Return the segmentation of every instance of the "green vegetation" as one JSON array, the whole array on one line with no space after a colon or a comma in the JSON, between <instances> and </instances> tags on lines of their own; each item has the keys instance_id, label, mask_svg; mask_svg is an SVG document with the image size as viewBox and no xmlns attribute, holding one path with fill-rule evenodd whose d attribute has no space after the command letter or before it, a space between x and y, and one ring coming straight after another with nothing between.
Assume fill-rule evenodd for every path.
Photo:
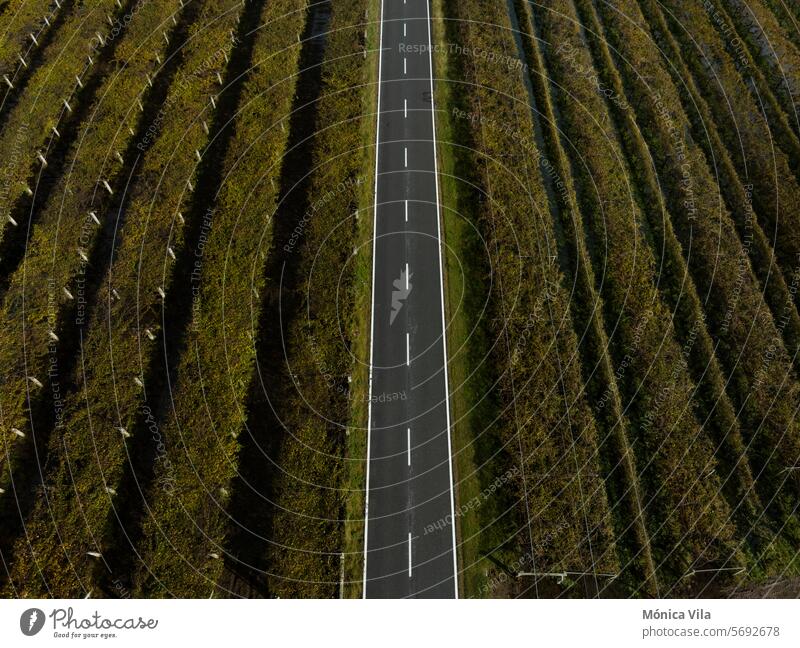
<instances>
[{"instance_id":1,"label":"green vegetation","mask_svg":"<svg viewBox=\"0 0 800 648\"><path fill-rule=\"evenodd\" d=\"M800 83L793 73L800 64L800 53L781 28L776 17L761 0L730 0L724 3L717 0L704 0L714 23L726 42L729 53L735 61L739 61L740 68L749 64L741 50L748 46L752 59L758 65L766 80L761 87L768 86L780 104L795 135L800 134L800 126L795 101L800 92Z\"/></svg>"},{"instance_id":2,"label":"green vegetation","mask_svg":"<svg viewBox=\"0 0 800 648\"><path fill-rule=\"evenodd\" d=\"M360 251L351 261L353 268L352 318L348 330L351 354L358 360L351 367L351 381L349 385L349 415L350 429L345 438L345 469L341 487L344 499L343 511L344 519L342 549L344 562L342 572L343 587L339 594L343 598L360 598L362 594L364 545L367 435L368 420L370 339L366 332L370 329L372 298L372 221L375 157L375 147L365 149L366 160L363 172L366 176L360 185L361 191L358 201L359 222L354 247ZM361 135L361 142L374 142L376 135L377 92L380 3L372 0L365 6L366 69L363 73ZM351 59L347 64L356 69Z\"/></svg>"},{"instance_id":3,"label":"green vegetation","mask_svg":"<svg viewBox=\"0 0 800 648\"><path fill-rule=\"evenodd\" d=\"M595 286L595 279L583 233L584 226L562 138L553 96L559 90L549 80L540 48L535 46L534 27L530 6L526 3L516 3L517 21L524 29L520 46L530 70L529 79L534 97L534 109L541 114L541 137L556 179L563 179L556 192L558 221L556 225L561 227L561 261L574 286L570 304L577 331L585 331L579 347L583 357L587 396L590 403L602 403L595 411L596 420L602 432L599 447L603 468L603 474L615 528L619 561L625 568L618 582L625 588L639 587L649 594L655 594L657 583L649 536L646 528L635 459L629 439L629 422L624 412L618 384L619 375L614 372L609 351L609 341L603 320L603 305Z\"/></svg>"},{"instance_id":4,"label":"green vegetation","mask_svg":"<svg viewBox=\"0 0 800 648\"><path fill-rule=\"evenodd\" d=\"M64 392L73 350L74 323L82 319L86 304L86 275L92 256L93 245L101 228L102 207L110 200L109 188L116 184L114 176L121 169L114 154L128 145L132 134L125 123L139 112L132 107L145 88L139 80L154 69L161 45L155 37L155 50L147 39L154 33L154 28L169 17L168 6L157 10L148 8L132 24L128 36L136 42L136 59L113 75L108 74L119 59L97 62L97 75L107 79L106 94L100 96L92 108L92 119L82 125L78 141L82 144L67 152L69 173L57 175L50 200L38 206L34 225L27 241L19 241L26 254L24 264L9 277L2 311L5 330L0 342L0 353L7 367L1 389L4 447L1 486L8 487L12 469L21 471L13 476L18 489L34 488L28 481L39 469L27 463L43 460L47 444L47 428L62 421ZM2 511L16 515L16 505L5 500ZM75 164L87 151L91 151L86 164Z\"/></svg>"},{"instance_id":5,"label":"green vegetation","mask_svg":"<svg viewBox=\"0 0 800 648\"><path fill-rule=\"evenodd\" d=\"M557 262L558 248L544 173L548 170L537 150L532 119L520 70L506 70L495 61L451 52L442 77L453 79L442 99L452 98L453 108L441 115L444 207L447 227L449 312L473 322L476 308L485 307L483 330L475 334L461 321L448 345L457 351L453 384L454 412L459 491L458 504L469 511L459 518L464 589L469 596L496 596L502 570L585 573L576 592L589 593L605 585L594 577L596 573L616 574L618 568L597 450L597 431L583 392L577 344ZM446 3L447 14L461 19L444 27L448 38L474 51L495 51L513 60L516 52L508 15L499 7L493 11L474 2ZM493 282L469 297L457 291L466 279L457 277L467 258L483 265ZM489 501L481 493L503 475L510 476L514 492L501 492ZM526 591L548 590L553 582L537 576L520 585ZM468 411L469 398L480 389L479 412ZM472 335L470 345L481 339L487 346L464 351L465 338ZM474 23L478 16L498 26Z\"/></svg>"},{"instance_id":6,"label":"green vegetation","mask_svg":"<svg viewBox=\"0 0 800 648\"><path fill-rule=\"evenodd\" d=\"M264 459L251 447L242 455L240 477L234 491L243 496L233 512L246 510L253 496L244 481L258 484L258 477L266 472L263 482L271 502L261 515L270 526L262 526L253 515L236 518L253 521L251 529L273 529L268 542L254 540L251 533L230 534L229 551L255 543L256 563L266 574L267 594L280 597L333 597L339 595L347 485L353 473L363 481L362 457L344 459L347 436L362 432L346 429L357 392L351 391L349 378L357 365L349 352L361 315L356 297L364 289L357 282L370 269L370 242L357 251L361 227L370 228L371 195L364 191L375 168L369 164L373 150L363 148L365 95L372 90L366 83L364 28L367 5L366 0L317 8L330 13L319 80L312 84L320 96L313 103L313 137L308 142L311 156L302 154L303 141L285 158L287 164L298 163L288 176L301 170L304 178L287 193L277 215L276 247L267 272L274 286L280 286L279 304L272 298L263 314L258 356L262 377L254 386L258 393L249 407L248 428L269 457L270 469L264 470ZM298 124L307 124L302 110L297 112ZM280 340L272 332L280 328Z\"/></svg>"},{"instance_id":7,"label":"green vegetation","mask_svg":"<svg viewBox=\"0 0 800 648\"><path fill-rule=\"evenodd\" d=\"M672 165L683 162L684 148L690 151L689 159L696 159L699 154L693 151L699 145L708 160L712 160L719 179L715 181L707 177L711 171L695 171L680 180L685 185L670 193L674 199L683 194L694 208L697 201L708 206L709 214L721 208L720 199L724 199L742 243L736 275L748 275L746 257L750 256L752 270L760 282L775 321L779 323L784 343L797 363L795 352L800 346L800 322L794 302L793 292L775 266L772 249L764 231L754 216L753 205L753 186L740 180L704 98L680 59L671 59L665 67L674 68L678 76L671 85L661 66L653 62L658 55L641 42L644 33L634 29L628 20L609 15L615 19L615 29L609 31L608 36L628 53L625 64L619 64L624 76L632 84L627 91L638 97L648 97L647 104L637 108L657 117L653 126L643 126L642 131L647 137L653 131L670 131L660 136L659 144L654 147L657 156L663 157L671 150L676 158ZM633 76L630 62L640 57L658 79L658 83L649 82L646 88L637 87L646 76L640 72ZM678 102L671 96L674 89L678 91L688 123L682 128L692 128L693 137L681 137L678 123L671 115L681 113ZM635 51L627 44L615 40L618 33L625 32L639 44ZM636 4L625 3L629 16L639 15L640 24L645 24ZM718 323L727 329L735 306L735 299L730 309ZM698 184L710 192L697 191L693 181L696 175ZM797 280L794 272L790 279L794 285Z\"/></svg>"},{"instance_id":8,"label":"green vegetation","mask_svg":"<svg viewBox=\"0 0 800 648\"><path fill-rule=\"evenodd\" d=\"M287 439L275 442L285 464L331 486L301 490L271 474L269 493L286 509L286 556L259 544L250 549L277 577L268 590L285 594L301 576L317 570L319 583L295 594L330 595L338 590L344 507L362 498L364 458L357 453L348 465L342 460L350 417L363 416L365 403L354 401L365 383L339 337L339 329L366 349L358 330L365 318L370 255L352 256L354 244L369 242L370 232L354 212L371 199L365 175L373 151L359 144L375 123L360 118L368 92L363 36L365 5L337 9L323 38L318 35L305 2L241 3L196 0L179 6L148 3L117 38L114 57L92 62L96 82L79 119L74 118L62 157L49 159L48 191L36 206L34 227L19 270L10 259L4 315L10 324L25 300L25 335L0 339L6 357L36 373L4 381L8 460L4 457L4 490L28 493L21 519L4 528L2 555L14 565L6 591L17 595L155 593L204 594L236 571L240 545L225 508L244 520L236 466L247 477L255 472L248 455L254 435L241 444L237 433L260 416L255 352L270 351L271 333L257 334L278 312L272 286L278 283L277 261L288 256L295 268L291 294L303 286L315 297L308 303L295 302L286 335L299 341L312 334L311 353L291 355L292 363L308 362L319 409L336 418L335 428L306 426L303 400L290 393L281 412L295 418L297 436L330 446L315 468ZM296 250L286 255L282 241L304 214L311 214ZM328 531L309 535L302 508L311 507ZM212 550L192 539L199 519L212 542ZM179 551L199 569L181 569L172 542L187 542ZM302 190L278 198L296 174L304 176ZM32 383L31 421L25 421L26 383ZM323 543L307 561L306 541ZM49 287L29 297L30 281ZM306 136L309 115L318 128L313 138ZM348 374L363 384L348 394ZM278 220L278 243L272 244L272 220ZM221 437L206 433L208 415ZM211 499L198 481L214 483ZM301 308L314 316L310 327L301 317ZM46 462L44 485L34 473ZM363 531L352 527L353 541L360 543ZM338 493L348 479L354 494ZM23 523L27 533L10 548ZM315 4L317 19L329 9Z\"/></svg>"},{"instance_id":9,"label":"green vegetation","mask_svg":"<svg viewBox=\"0 0 800 648\"><path fill-rule=\"evenodd\" d=\"M44 35L61 14L69 12L72 2L63 2L60 6L53 0L15 0L7 6L0 20L0 78L5 74L13 86L17 76L30 65L30 54L42 44ZM5 98L11 88L3 81L5 87L3 91Z\"/></svg>"},{"instance_id":10,"label":"green vegetation","mask_svg":"<svg viewBox=\"0 0 800 648\"><path fill-rule=\"evenodd\" d=\"M112 501L104 489L116 487L116 478L104 460L104 472L98 473L97 458L107 444L120 455L124 450L117 428L129 424L125 395L133 385L139 342L137 334L129 343L126 325L111 329L113 348L107 346L110 307L122 311L121 323L137 324L131 313L137 281L135 276L126 284L118 270L98 287L112 244L121 237L125 241L135 204L128 207L125 219L121 218L119 196L124 192L129 178L119 160L134 160L141 155L135 132L146 133L151 119L140 110L163 94L162 86L150 87L162 83L159 59L167 58L167 37L174 13L181 5L176 3L150 3L136 15L112 60L97 64L120 68L107 81L68 158L67 171L59 179L48 203L41 208L27 248L24 265L12 276L3 312L5 322L16 322L25 335L9 336L0 341L3 356L26 370L44 385L30 390L29 403L42 412L34 438L14 441L11 470L18 487L33 479L37 469L27 464L43 461L46 455L57 468L47 483L48 499L40 499L28 526L36 530L31 539L17 545L18 586L45 593L48 582L78 596L83 575L73 574L56 560L85 561L87 551L97 549L91 537ZM21 395L15 409L5 400L4 415L16 412L16 428L29 432L24 420L25 376L21 374L15 383L4 384L4 395L14 387ZM148 206L152 197L160 161L152 174L154 181L140 193ZM60 534L75 547L68 552L52 540ZM80 507L76 507L74 485L85 479L91 482L77 488ZM57 431L48 449L46 432L49 425ZM58 529L51 522L52 511L60 511ZM136 346L132 357L125 357L126 344ZM43 583L26 570L42 570ZM47 285L47 291L31 291L30 285ZM135 196L140 185L127 186L129 195ZM189 16L200 2L187 3ZM135 261L126 265L134 275L137 271ZM99 396L116 392L116 401ZM70 395L69 385L77 385L80 391ZM164 238L149 240L163 248ZM175 151L175 142L169 142L168 153ZM108 349L114 348L115 368ZM175 123L184 124L184 112ZM4 470L4 481L12 477ZM81 354L76 367L75 354Z\"/></svg>"},{"instance_id":11,"label":"green vegetation","mask_svg":"<svg viewBox=\"0 0 800 648\"><path fill-rule=\"evenodd\" d=\"M280 178L290 125L284 117L291 112L301 49L297 34L308 34L306 2L288 0L267 4L261 20L265 27L257 32L252 55L253 67L247 79L226 160L226 175L213 207L208 211L205 238L199 255L193 318L173 387L171 411L162 429L166 446L165 459L156 465L156 482L169 485L154 492L150 515L144 522L143 559L135 584L137 591L147 595L206 596L221 578L229 522L226 508L235 495L231 491L241 449L255 433L247 424L246 398L255 369L256 334L261 298L273 290L261 269L272 249ZM260 448L255 449L259 461L265 461Z\"/></svg>"},{"instance_id":12,"label":"green vegetation","mask_svg":"<svg viewBox=\"0 0 800 648\"><path fill-rule=\"evenodd\" d=\"M785 0L765 0L766 4L772 11L775 18L783 29L786 34L796 47L800 47L800 7Z\"/></svg>"},{"instance_id":13,"label":"green vegetation","mask_svg":"<svg viewBox=\"0 0 800 648\"><path fill-rule=\"evenodd\" d=\"M699 565L738 564L728 507L720 495L720 481L714 470L713 446L690 407L695 389L676 339L669 311L657 289L657 279L640 197L628 180L632 174L621 149L620 140L592 73L595 69L572 3L556 1L546 7L533 5L533 15L550 43L544 58L559 92L554 93L564 133L571 145L572 162L591 257L605 305L607 325L614 323L609 345L631 425L631 435L639 469L642 502L659 583L671 586L689 571ZM624 106L624 98L612 95L607 102Z\"/></svg>"},{"instance_id":14,"label":"green vegetation","mask_svg":"<svg viewBox=\"0 0 800 648\"><path fill-rule=\"evenodd\" d=\"M635 2L623 1L619 8L635 20L633 24L608 7L599 10L606 24L603 34L616 49L620 61L636 61L635 68L622 62L616 67L626 81L626 89L636 113L628 110L622 115L630 141L638 144L629 156L653 160L669 210L664 219L655 212L651 228L657 236L655 248L668 252L662 276L675 297L680 286L686 290L676 305L676 318L697 323L694 339L689 328L685 343L692 352L687 358L695 375L704 382L703 408L707 426L718 445L716 453L722 467L728 501L737 519L743 548L758 553L766 549L767 555L756 556L765 563L751 566L757 576L770 567L785 570L786 555L769 556L796 543L796 523L790 488L782 479L780 463L798 455L796 427L788 403L795 402L797 385L783 377L792 373L791 359L781 343L777 320L786 325L795 311L785 284L776 281L771 290L781 296L783 309L770 316L751 266L769 258L766 252L748 259L747 247L755 240L763 250L763 236L755 238L753 218L739 221L739 235L700 147L692 138L684 136L692 127L682 108L679 95L655 49L647 46L647 34L633 25L642 21ZM585 0L578 0L588 21L601 28ZM687 269L704 297L702 307L692 291ZM765 445L777 454L777 461L767 461L760 449ZM656 186L650 181L649 200L657 200ZM780 400L773 402L774 389L780 385ZM688 261L688 269L680 260L682 249ZM773 531L767 528L770 517L776 521ZM761 518L767 502L769 518ZM739 413L743 434L733 412ZM641 165L639 175L650 166ZM644 150L646 137L650 149ZM772 360L762 367L766 357Z\"/></svg>"},{"instance_id":15,"label":"green vegetation","mask_svg":"<svg viewBox=\"0 0 800 648\"><path fill-rule=\"evenodd\" d=\"M99 51L112 48L125 31L112 26L107 16L123 16L135 0L131 0L120 8L115 0L99 0L90 8L84 5L71 12L49 47L47 59L35 71L27 83L26 90L4 116L3 128L0 134L0 150L12 152L4 168L2 202L0 202L0 238L7 236L5 231L14 226L10 219L13 206L25 194L32 195L39 169L42 165L40 155L46 160L49 152L65 128L76 121L73 117L84 116L82 99L89 94L92 79L98 74ZM17 227L24 227L24 223L17 223Z\"/></svg>"},{"instance_id":16,"label":"green vegetation","mask_svg":"<svg viewBox=\"0 0 800 648\"><path fill-rule=\"evenodd\" d=\"M653 0L641 0L640 5L657 42L679 68L672 68L678 87L692 77L705 98L712 117L726 145L739 177L745 185L752 185L752 204L773 248L787 284L791 285L800 263L800 229L797 210L792 207L800 203L800 186L793 170L800 161L793 137L777 126L786 119L774 121L768 107L768 97L759 92L755 97L752 83L740 74L706 13L699 4L665 2L664 7L670 9L672 17L667 19ZM690 24L696 39L702 39L704 52L714 63L712 70L698 55L684 28L680 25ZM679 76L680 66L688 70L685 76ZM770 119L764 118L764 109ZM684 56L681 52L693 52Z\"/></svg>"}]
</instances>

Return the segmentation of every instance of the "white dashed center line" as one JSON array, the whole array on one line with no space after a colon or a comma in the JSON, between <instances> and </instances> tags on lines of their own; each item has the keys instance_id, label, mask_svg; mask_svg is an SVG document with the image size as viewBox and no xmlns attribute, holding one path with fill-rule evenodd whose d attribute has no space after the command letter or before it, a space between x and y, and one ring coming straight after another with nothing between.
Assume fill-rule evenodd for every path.
<instances>
[{"instance_id":1,"label":"white dashed center line","mask_svg":"<svg viewBox=\"0 0 800 648\"><path fill-rule=\"evenodd\" d=\"M408 537L408 575L410 579L412 576L412 539L411 532L409 532Z\"/></svg>"},{"instance_id":2,"label":"white dashed center line","mask_svg":"<svg viewBox=\"0 0 800 648\"><path fill-rule=\"evenodd\" d=\"M407 464L410 468L411 464L411 432L410 428L411 427L407 428Z\"/></svg>"}]
</instances>

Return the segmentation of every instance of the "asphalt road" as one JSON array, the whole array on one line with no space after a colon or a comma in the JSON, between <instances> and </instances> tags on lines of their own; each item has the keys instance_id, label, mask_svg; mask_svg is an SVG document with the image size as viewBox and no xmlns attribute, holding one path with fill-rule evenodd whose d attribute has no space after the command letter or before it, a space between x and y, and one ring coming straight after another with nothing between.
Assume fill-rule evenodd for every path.
<instances>
[{"instance_id":1,"label":"asphalt road","mask_svg":"<svg viewBox=\"0 0 800 648\"><path fill-rule=\"evenodd\" d=\"M457 598L449 408L446 373L437 171L435 153L429 8L427 0L384 0L382 10L376 177L370 389L370 408L364 584L365 598Z\"/></svg>"}]
</instances>

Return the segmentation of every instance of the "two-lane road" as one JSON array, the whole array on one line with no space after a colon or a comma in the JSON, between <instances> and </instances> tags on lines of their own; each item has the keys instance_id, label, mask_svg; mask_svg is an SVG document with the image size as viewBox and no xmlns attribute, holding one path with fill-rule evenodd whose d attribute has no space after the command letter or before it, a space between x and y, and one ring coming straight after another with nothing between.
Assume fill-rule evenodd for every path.
<instances>
[{"instance_id":1,"label":"two-lane road","mask_svg":"<svg viewBox=\"0 0 800 648\"><path fill-rule=\"evenodd\" d=\"M430 11L428 0L386 0L382 1L374 223L370 387L364 587L364 598L393 597L457 597L453 488L443 295L432 70Z\"/></svg>"}]
</instances>

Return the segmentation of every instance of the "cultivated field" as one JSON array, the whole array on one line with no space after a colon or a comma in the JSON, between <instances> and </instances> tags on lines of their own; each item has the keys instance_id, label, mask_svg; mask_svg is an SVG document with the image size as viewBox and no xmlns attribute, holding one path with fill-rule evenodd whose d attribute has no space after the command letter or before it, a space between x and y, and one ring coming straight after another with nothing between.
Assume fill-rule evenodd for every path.
<instances>
[{"instance_id":1,"label":"cultivated field","mask_svg":"<svg viewBox=\"0 0 800 648\"><path fill-rule=\"evenodd\" d=\"M352 360L338 333L355 336L358 261L351 260L354 243L363 237L356 214L365 194L369 150L363 149L365 82L372 60L365 57L365 2L332 7L329 2L180 0L170 3L62 3L35 53L25 41L36 3L13 3L1 18L20 43L3 42L3 64L10 80L2 116L2 144L15 153L3 166L2 286L4 331L0 344L5 362L0 398L3 430L2 521L3 588L6 596L227 596L334 596L339 591L343 521L348 380ZM311 403L329 417L323 422L307 415ZM30 65L14 73L18 51ZM338 302L315 297L339 290ZM293 390L291 375L304 374Z\"/></svg>"},{"instance_id":2,"label":"cultivated field","mask_svg":"<svg viewBox=\"0 0 800 648\"><path fill-rule=\"evenodd\" d=\"M799 199L797 194L796 36L782 3L570 0L494 3L438 2L440 102L444 125L440 150L451 174L442 199L452 214L450 248L451 304L461 301L464 282L485 290L455 316L454 399L461 416L456 425L461 500L513 467L516 478L490 505L473 507L460 519L464 592L476 596L684 596L729 595L756 584L792 578L800 567L797 504L800 469L797 290L800 262L795 245Z\"/></svg>"},{"instance_id":3,"label":"cultivated field","mask_svg":"<svg viewBox=\"0 0 800 648\"><path fill-rule=\"evenodd\" d=\"M359 597L362 591L369 384L373 195L381 1L370 0L8 0L0 3L0 585L4 597ZM464 597L606 597L797 596L800 577L800 142L800 7L780 0L431 0L434 97L438 154L452 429L459 594Z\"/></svg>"}]
</instances>

